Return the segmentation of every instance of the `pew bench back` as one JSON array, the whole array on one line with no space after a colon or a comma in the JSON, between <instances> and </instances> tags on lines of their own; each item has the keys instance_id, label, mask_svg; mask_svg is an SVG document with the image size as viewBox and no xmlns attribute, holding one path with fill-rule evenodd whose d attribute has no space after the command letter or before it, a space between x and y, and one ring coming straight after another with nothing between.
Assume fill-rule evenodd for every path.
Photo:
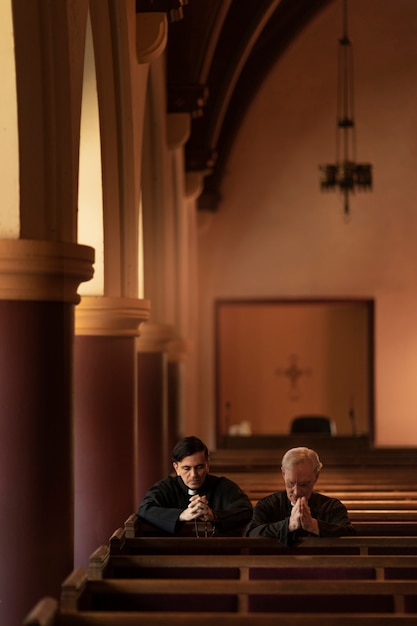
<instances>
[{"instance_id":1,"label":"pew bench back","mask_svg":"<svg viewBox=\"0 0 417 626\"><path fill-rule=\"evenodd\" d=\"M111 579L89 580L85 571L77 569L62 584L61 611L133 611L200 612L262 613L267 612L282 613L291 612L297 606L297 612L348 613L413 613L417 619L417 593L415 580L356 580L352 579L338 580L308 580L252 579L248 577L239 580L219 579L192 580L186 579Z\"/></svg>"},{"instance_id":2,"label":"pew bench back","mask_svg":"<svg viewBox=\"0 0 417 626\"><path fill-rule=\"evenodd\" d=\"M296 612L286 613L225 613L179 612L175 613L157 612L119 612L115 611L97 612L61 612L57 601L51 598L43 598L34 608L24 621L24 626L196 626L213 626L214 622L218 626L275 626L279 623L289 626L343 626L415 626L415 615L403 613L388 613L384 614L366 613L345 614L339 613L300 613Z\"/></svg>"},{"instance_id":3,"label":"pew bench back","mask_svg":"<svg viewBox=\"0 0 417 626\"><path fill-rule=\"evenodd\" d=\"M224 579L239 580L263 578L290 579L325 579L329 580L352 579L391 580L396 579L417 580L417 556L395 555L301 555L294 554L266 555L216 555L212 554L194 555L178 555L174 556L161 554L151 555L111 555L104 545L102 551L98 550L91 556L88 574L89 580L99 580L104 578L147 579L163 578L168 579Z\"/></svg>"},{"instance_id":4,"label":"pew bench back","mask_svg":"<svg viewBox=\"0 0 417 626\"><path fill-rule=\"evenodd\" d=\"M109 549L111 554L288 554L292 552L299 554L307 553L328 554L417 554L417 534L407 534L407 525L391 523L381 523L381 531L373 535L364 533L353 536L333 538L327 537L306 537L295 547L290 549L283 546L274 538L260 537L225 537L197 538L193 536L180 537L128 536L124 528L118 528L109 540ZM366 524L369 530L373 529L376 524ZM383 533L387 529L391 529L395 534Z\"/></svg>"}]
</instances>

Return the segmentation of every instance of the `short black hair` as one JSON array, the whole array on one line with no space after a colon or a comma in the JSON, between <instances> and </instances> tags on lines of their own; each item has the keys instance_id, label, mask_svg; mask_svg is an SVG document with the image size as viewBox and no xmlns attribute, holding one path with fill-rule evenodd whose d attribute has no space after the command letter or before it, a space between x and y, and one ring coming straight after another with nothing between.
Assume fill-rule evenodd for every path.
<instances>
[{"instance_id":1,"label":"short black hair","mask_svg":"<svg viewBox=\"0 0 417 626\"><path fill-rule=\"evenodd\" d=\"M199 452L203 451L207 460L209 459L209 454L207 446L198 438L194 436L188 436L180 440L175 446L172 453L172 461L178 463L184 458Z\"/></svg>"}]
</instances>

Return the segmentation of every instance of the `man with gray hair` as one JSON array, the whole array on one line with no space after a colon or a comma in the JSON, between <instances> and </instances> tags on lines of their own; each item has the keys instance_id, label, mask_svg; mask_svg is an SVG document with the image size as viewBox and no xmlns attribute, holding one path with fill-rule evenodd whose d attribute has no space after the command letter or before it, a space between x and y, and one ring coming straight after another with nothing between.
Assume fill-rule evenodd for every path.
<instances>
[{"instance_id":1,"label":"man with gray hair","mask_svg":"<svg viewBox=\"0 0 417 626\"><path fill-rule=\"evenodd\" d=\"M284 545L289 547L297 544L301 537L309 536L334 537L356 534L350 521L346 508L338 499L326 496L314 491L314 487L319 477L320 471L323 466L318 455L314 450L304 447L296 447L288 450L282 458L281 469L286 490L276 492L259 500L254 508L252 519L247 528L246 536L258 536L275 537Z\"/></svg>"}]
</instances>

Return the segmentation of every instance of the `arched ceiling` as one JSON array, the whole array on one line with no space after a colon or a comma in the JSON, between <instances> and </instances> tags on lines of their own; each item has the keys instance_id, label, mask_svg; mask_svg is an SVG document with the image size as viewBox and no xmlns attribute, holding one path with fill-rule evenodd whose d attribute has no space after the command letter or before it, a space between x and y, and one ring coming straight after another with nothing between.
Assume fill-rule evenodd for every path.
<instances>
[{"instance_id":1,"label":"arched ceiling","mask_svg":"<svg viewBox=\"0 0 417 626\"><path fill-rule=\"evenodd\" d=\"M297 37L309 20L333 0L137 0L135 9L139 12L152 11L167 12L169 19L167 53L167 74L168 112L189 112L192 118L191 134L185 148L186 170L204 172L204 189L199 199L199 209L216 210L220 199L219 190L226 161L244 112L269 70L293 39Z\"/></svg>"}]
</instances>

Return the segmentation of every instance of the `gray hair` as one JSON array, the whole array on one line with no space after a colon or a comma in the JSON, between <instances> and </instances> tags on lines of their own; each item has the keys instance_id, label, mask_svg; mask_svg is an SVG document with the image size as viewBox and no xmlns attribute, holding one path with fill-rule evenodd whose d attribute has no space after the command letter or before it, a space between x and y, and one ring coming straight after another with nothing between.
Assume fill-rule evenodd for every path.
<instances>
[{"instance_id":1,"label":"gray hair","mask_svg":"<svg viewBox=\"0 0 417 626\"><path fill-rule=\"evenodd\" d=\"M313 471L316 473L320 471L323 466L317 453L317 452L312 449L305 447L296 447L288 450L284 455L282 459L281 468L282 470L291 466L299 463L305 460L309 460L313 466Z\"/></svg>"}]
</instances>

